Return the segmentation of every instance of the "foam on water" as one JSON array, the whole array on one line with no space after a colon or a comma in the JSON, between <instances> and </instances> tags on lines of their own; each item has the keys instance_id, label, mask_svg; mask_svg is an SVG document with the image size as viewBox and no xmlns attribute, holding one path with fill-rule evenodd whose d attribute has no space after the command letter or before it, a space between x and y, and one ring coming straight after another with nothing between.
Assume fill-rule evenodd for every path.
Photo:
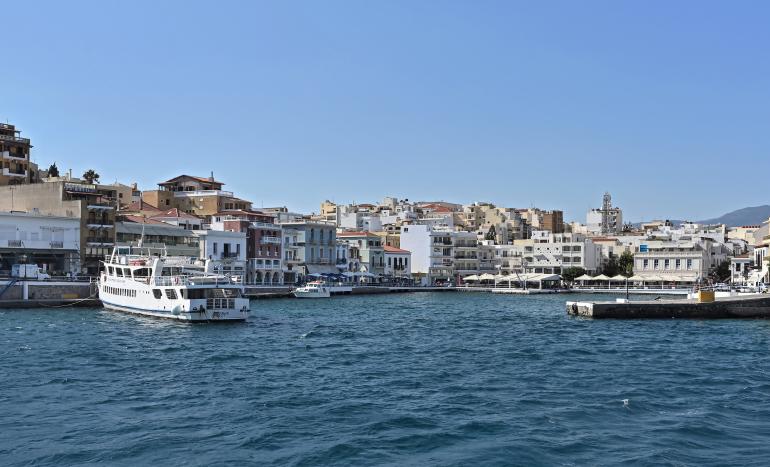
<instances>
[{"instance_id":1,"label":"foam on water","mask_svg":"<svg viewBox=\"0 0 770 467\"><path fill-rule=\"evenodd\" d=\"M327 300L269 300L253 302L254 317L246 324L230 326L195 325L146 319L97 310L3 311L0 329L0 460L3 465L148 465L341 464L476 465L610 465L625 464L764 465L770 456L770 364L770 324L764 321L593 321L565 316L562 297L434 293L426 294L340 297Z\"/></svg>"}]
</instances>

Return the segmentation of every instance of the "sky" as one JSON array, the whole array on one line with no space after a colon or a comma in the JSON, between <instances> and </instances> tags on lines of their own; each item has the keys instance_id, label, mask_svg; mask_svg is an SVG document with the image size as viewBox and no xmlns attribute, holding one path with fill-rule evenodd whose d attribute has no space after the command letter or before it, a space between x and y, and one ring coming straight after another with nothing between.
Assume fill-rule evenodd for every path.
<instances>
[{"instance_id":1,"label":"sky","mask_svg":"<svg viewBox=\"0 0 770 467\"><path fill-rule=\"evenodd\" d=\"M767 187L770 161L770 2L652 1L331 1L134 1L29 1L3 4L6 64L0 76L0 119L17 125L34 146L32 157L43 169L52 163L77 175L93 167L106 182L138 183L143 190L179 174L214 176L239 196L253 201L255 207L284 206L299 212L317 211L320 201L373 202L390 195L412 200L487 201L504 206L565 210L565 219L584 220L587 209L600 206L603 192L609 191L627 220L711 218L740 207L770 204Z\"/></svg>"}]
</instances>

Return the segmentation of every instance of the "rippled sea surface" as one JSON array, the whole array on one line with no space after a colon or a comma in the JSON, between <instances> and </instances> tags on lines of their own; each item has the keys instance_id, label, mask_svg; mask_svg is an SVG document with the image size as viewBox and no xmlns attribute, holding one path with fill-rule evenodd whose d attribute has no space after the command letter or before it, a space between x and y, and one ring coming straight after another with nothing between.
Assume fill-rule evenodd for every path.
<instances>
[{"instance_id":1,"label":"rippled sea surface","mask_svg":"<svg viewBox=\"0 0 770 467\"><path fill-rule=\"evenodd\" d=\"M336 297L328 300L253 300L253 317L244 325L186 325L93 309L0 311L0 465L244 465L248 464L305 465L620 465L770 465L770 322L757 320L693 321L595 321L568 317L564 311L565 296L504 296L456 293L422 293L379 296Z\"/></svg>"}]
</instances>

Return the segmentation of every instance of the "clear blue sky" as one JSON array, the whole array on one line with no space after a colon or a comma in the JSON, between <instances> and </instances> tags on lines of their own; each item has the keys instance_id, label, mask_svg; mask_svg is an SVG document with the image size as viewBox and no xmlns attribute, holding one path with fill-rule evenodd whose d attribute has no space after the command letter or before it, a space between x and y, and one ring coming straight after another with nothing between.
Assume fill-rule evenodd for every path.
<instances>
[{"instance_id":1,"label":"clear blue sky","mask_svg":"<svg viewBox=\"0 0 770 467\"><path fill-rule=\"evenodd\" d=\"M285 205L294 210L312 211L326 197L339 202L380 200L385 195L466 202L485 200L508 206L564 209L568 218L583 219L585 210L599 205L603 191L609 190L630 219L711 217L739 207L770 203L770 2L677 2L352 1L146 2L14 2L3 5L5 65L0 77L0 119L16 123L35 146L33 157L42 167L56 161L61 170L95 168L105 181L137 182L146 189L179 173L206 175L212 170L230 189L262 206Z\"/></svg>"}]
</instances>

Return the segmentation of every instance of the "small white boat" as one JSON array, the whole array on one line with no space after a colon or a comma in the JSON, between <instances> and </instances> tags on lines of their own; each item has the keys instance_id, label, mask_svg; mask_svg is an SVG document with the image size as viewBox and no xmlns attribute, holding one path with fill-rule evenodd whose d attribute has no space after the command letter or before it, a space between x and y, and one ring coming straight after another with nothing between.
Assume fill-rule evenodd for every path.
<instances>
[{"instance_id":1,"label":"small white boat","mask_svg":"<svg viewBox=\"0 0 770 467\"><path fill-rule=\"evenodd\" d=\"M313 282L308 282L305 286L297 288L292 292L296 298L330 298L330 288L321 281L315 281Z\"/></svg>"}]
</instances>

